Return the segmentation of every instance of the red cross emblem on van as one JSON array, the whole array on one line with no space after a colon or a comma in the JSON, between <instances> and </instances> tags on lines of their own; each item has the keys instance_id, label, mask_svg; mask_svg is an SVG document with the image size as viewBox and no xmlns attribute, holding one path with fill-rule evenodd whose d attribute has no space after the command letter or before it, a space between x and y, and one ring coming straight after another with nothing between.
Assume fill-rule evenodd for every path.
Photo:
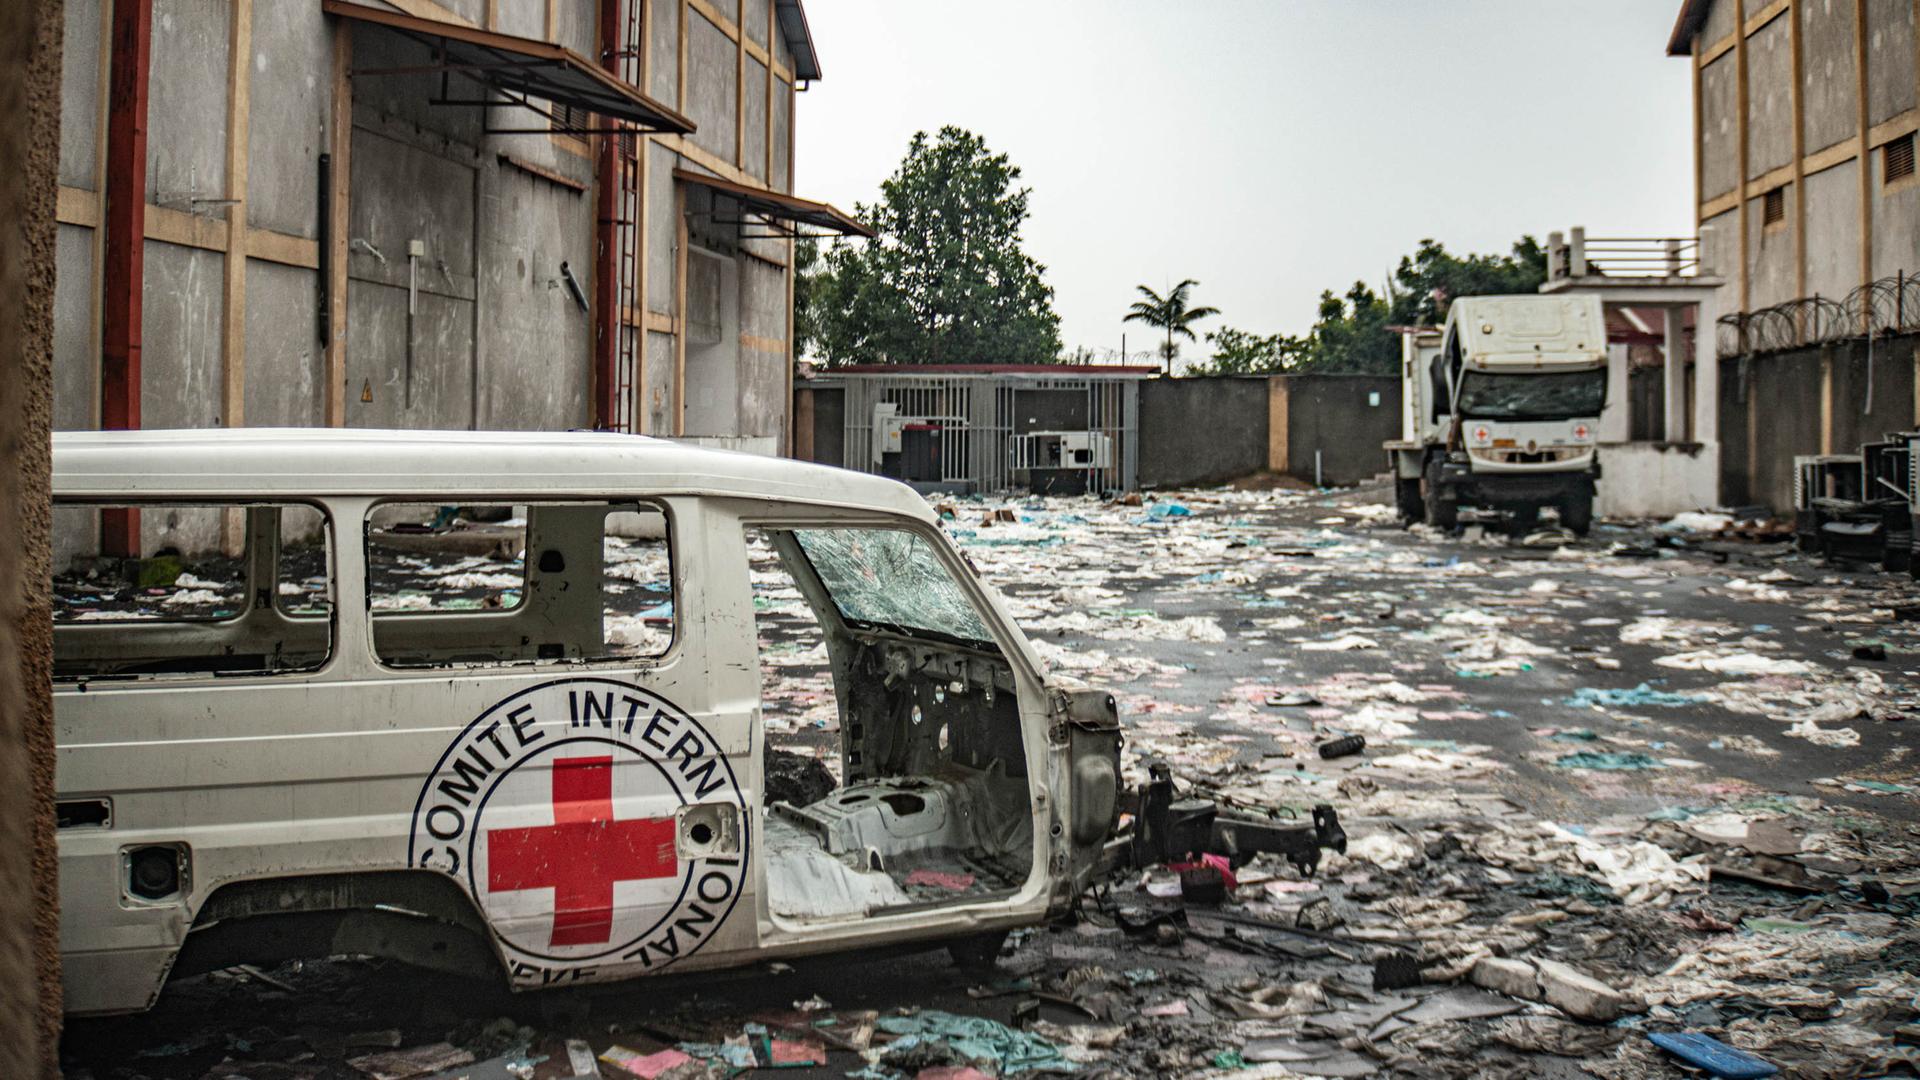
<instances>
[{"instance_id":1,"label":"red cross emblem on van","mask_svg":"<svg viewBox=\"0 0 1920 1080\"><path fill-rule=\"evenodd\" d=\"M455 737L422 781L409 842L409 865L458 879L500 945L509 976L518 986L548 986L560 981L608 979L678 963L726 932L728 918L746 890L752 833L745 797L733 772L729 745L681 707L645 687L610 678L576 676L522 688L486 707Z\"/></svg>"},{"instance_id":2,"label":"red cross emblem on van","mask_svg":"<svg viewBox=\"0 0 1920 1080\"><path fill-rule=\"evenodd\" d=\"M501 891L552 888L555 908L549 945L604 944L611 938L615 883L676 876L678 867L675 851L675 821L670 818L615 819L612 794L612 756L557 758L552 767L553 825L489 830L488 890Z\"/></svg>"}]
</instances>

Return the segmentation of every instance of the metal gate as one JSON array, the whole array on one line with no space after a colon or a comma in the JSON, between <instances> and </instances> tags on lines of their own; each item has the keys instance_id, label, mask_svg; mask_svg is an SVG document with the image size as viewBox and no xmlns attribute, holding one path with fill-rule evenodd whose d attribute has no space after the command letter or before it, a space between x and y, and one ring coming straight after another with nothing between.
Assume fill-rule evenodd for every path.
<instances>
[{"instance_id":1,"label":"metal gate","mask_svg":"<svg viewBox=\"0 0 1920 1080\"><path fill-rule=\"evenodd\" d=\"M1029 372L895 374L891 372L826 373L816 383L844 388L843 459L846 467L874 473L887 473L885 454L898 453L894 469L903 480L963 486L972 492L994 492L1026 485L1026 472L1039 467L1040 440L1071 433L1110 448L1110 452L1085 468L1086 491L1130 490L1138 485L1138 375L1132 372L1052 374L1038 367ZM1080 421L1062 430L1035 422L1033 405L1049 394L1057 405L1073 394L1083 395L1075 413Z\"/></svg>"}]
</instances>

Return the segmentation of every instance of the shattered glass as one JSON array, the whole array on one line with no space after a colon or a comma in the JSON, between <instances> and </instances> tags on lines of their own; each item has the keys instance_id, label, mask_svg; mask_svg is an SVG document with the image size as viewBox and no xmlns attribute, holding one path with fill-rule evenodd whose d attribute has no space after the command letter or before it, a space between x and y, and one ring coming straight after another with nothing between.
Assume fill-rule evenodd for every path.
<instances>
[{"instance_id":1,"label":"shattered glass","mask_svg":"<svg viewBox=\"0 0 1920 1080\"><path fill-rule=\"evenodd\" d=\"M842 617L851 624L933 634L969 642L991 643L991 636L972 603L927 542L916 534L901 529L795 529L794 534L830 593Z\"/></svg>"},{"instance_id":2,"label":"shattered glass","mask_svg":"<svg viewBox=\"0 0 1920 1080\"><path fill-rule=\"evenodd\" d=\"M1459 407L1462 416L1481 419L1543 420L1598 416L1605 401L1607 374L1605 370L1559 373L1528 373L1523 376L1468 372L1462 378L1459 393Z\"/></svg>"}]
</instances>

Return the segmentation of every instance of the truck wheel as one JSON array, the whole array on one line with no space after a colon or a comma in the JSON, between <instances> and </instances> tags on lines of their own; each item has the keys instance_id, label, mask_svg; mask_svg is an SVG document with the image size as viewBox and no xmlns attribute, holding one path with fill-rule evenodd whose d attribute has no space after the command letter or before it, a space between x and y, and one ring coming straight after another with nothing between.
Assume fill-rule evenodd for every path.
<instances>
[{"instance_id":1,"label":"truck wheel","mask_svg":"<svg viewBox=\"0 0 1920 1080\"><path fill-rule=\"evenodd\" d=\"M1426 520L1440 530L1449 531L1455 528L1458 522L1458 504L1454 497L1447 494L1439 481L1441 472L1439 460L1435 460L1428 468L1425 487Z\"/></svg>"},{"instance_id":2,"label":"truck wheel","mask_svg":"<svg viewBox=\"0 0 1920 1080\"><path fill-rule=\"evenodd\" d=\"M1585 537L1590 532L1592 521L1592 497L1591 492L1566 498L1560 505L1559 510L1562 525L1577 536Z\"/></svg>"},{"instance_id":3,"label":"truck wheel","mask_svg":"<svg viewBox=\"0 0 1920 1080\"><path fill-rule=\"evenodd\" d=\"M1417 479L1395 479L1396 505L1401 522L1408 525L1423 522L1426 518L1426 508L1421 492L1421 482Z\"/></svg>"}]
</instances>

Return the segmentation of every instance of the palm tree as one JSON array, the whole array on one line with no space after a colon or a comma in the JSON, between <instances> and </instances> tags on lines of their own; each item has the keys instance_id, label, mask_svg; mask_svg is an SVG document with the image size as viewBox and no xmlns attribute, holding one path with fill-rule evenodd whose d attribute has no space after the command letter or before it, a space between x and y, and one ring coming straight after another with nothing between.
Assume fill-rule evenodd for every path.
<instances>
[{"instance_id":1,"label":"palm tree","mask_svg":"<svg viewBox=\"0 0 1920 1080\"><path fill-rule=\"evenodd\" d=\"M1146 285L1138 285L1137 289L1144 298L1133 303L1123 321L1139 321L1165 329L1166 339L1161 351L1169 375L1178 350L1174 335L1179 334L1190 340L1198 340L1191 324L1203 318L1219 314L1218 309L1208 306L1188 307L1189 290L1198 284L1194 279L1185 279L1169 291L1164 297Z\"/></svg>"}]
</instances>

